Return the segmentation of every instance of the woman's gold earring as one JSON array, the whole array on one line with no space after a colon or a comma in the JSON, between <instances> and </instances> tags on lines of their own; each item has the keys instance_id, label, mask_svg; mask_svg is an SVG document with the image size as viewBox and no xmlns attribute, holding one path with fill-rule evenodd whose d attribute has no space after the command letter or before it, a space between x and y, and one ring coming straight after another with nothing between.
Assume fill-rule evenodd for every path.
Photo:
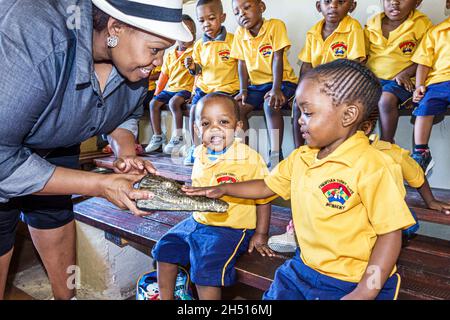
<instances>
[{"instance_id":1,"label":"woman's gold earring","mask_svg":"<svg viewBox=\"0 0 450 320\"><path fill-rule=\"evenodd\" d=\"M114 35L115 36L109 36L107 39L107 45L109 48L113 48L117 46L119 41L119 38L118 37Z\"/></svg>"}]
</instances>

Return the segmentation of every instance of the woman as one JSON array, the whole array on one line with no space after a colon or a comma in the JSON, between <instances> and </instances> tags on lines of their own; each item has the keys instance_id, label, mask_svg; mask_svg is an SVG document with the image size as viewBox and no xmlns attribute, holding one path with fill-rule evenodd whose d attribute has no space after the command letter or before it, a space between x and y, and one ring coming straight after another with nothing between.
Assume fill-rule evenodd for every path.
<instances>
[{"instance_id":1,"label":"woman","mask_svg":"<svg viewBox=\"0 0 450 320\"><path fill-rule=\"evenodd\" d=\"M69 299L74 297L74 291L67 287L67 268L75 263L75 227L70 194L104 197L119 207L130 210L136 215L145 214L136 208L134 200L148 198L153 195L133 189L133 184L148 172L156 173L152 164L136 156L134 145L138 119L142 114L141 100L146 94L146 80L154 67L162 64L163 51L172 45L174 40L191 41L192 35L181 22L182 0L142 0L138 2L119 0L35 0L5 0L0 2L0 73L3 77L0 86L0 299L3 298L8 268L13 250L15 234L20 212L28 225L34 243L42 259L51 283L55 299ZM118 174L102 176L77 170L80 143L88 138L100 134L107 134L116 156L115 169Z\"/></svg>"}]
</instances>

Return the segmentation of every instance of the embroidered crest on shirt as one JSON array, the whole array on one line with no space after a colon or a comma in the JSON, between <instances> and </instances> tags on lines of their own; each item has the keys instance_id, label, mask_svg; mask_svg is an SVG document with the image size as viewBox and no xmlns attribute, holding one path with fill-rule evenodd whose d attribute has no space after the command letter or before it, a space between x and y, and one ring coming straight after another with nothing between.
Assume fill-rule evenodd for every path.
<instances>
[{"instance_id":1,"label":"embroidered crest on shirt","mask_svg":"<svg viewBox=\"0 0 450 320\"><path fill-rule=\"evenodd\" d=\"M412 41L403 41L399 46L400 49L404 55L412 55L416 46L416 42Z\"/></svg>"},{"instance_id":2,"label":"embroidered crest on shirt","mask_svg":"<svg viewBox=\"0 0 450 320\"><path fill-rule=\"evenodd\" d=\"M265 43L267 44L262 44L259 48L259 52L261 53L264 58L269 58L273 53L273 47L269 44Z\"/></svg>"},{"instance_id":3,"label":"embroidered crest on shirt","mask_svg":"<svg viewBox=\"0 0 450 320\"><path fill-rule=\"evenodd\" d=\"M348 49L348 47L345 42L336 42L331 45L331 48L335 57L339 58L343 58L346 57Z\"/></svg>"},{"instance_id":4,"label":"embroidered crest on shirt","mask_svg":"<svg viewBox=\"0 0 450 320\"><path fill-rule=\"evenodd\" d=\"M218 184L232 183L236 183L237 181L237 179L235 175L231 173L223 173L216 175L216 179Z\"/></svg>"},{"instance_id":5,"label":"embroidered crest on shirt","mask_svg":"<svg viewBox=\"0 0 450 320\"><path fill-rule=\"evenodd\" d=\"M330 179L323 182L319 187L324 195L328 202L326 206L333 208L342 210L345 209L345 204L351 196L353 192L344 181L337 179Z\"/></svg>"},{"instance_id":6,"label":"embroidered crest on shirt","mask_svg":"<svg viewBox=\"0 0 450 320\"><path fill-rule=\"evenodd\" d=\"M222 50L218 52L219 57L222 62L226 62L230 60L230 50L226 49L224 50Z\"/></svg>"}]
</instances>

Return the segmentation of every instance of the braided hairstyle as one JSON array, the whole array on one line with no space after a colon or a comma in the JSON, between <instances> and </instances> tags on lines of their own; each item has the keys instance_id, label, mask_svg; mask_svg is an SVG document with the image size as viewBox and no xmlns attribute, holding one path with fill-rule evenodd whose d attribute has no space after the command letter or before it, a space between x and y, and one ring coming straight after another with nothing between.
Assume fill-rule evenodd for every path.
<instances>
[{"instance_id":1,"label":"braided hairstyle","mask_svg":"<svg viewBox=\"0 0 450 320\"><path fill-rule=\"evenodd\" d=\"M311 70L305 74L304 78L315 80L321 85L321 92L331 97L334 105L337 106L342 104L351 105L349 104L359 103L364 106L363 120L367 120L372 113L378 108L378 103L381 97L382 91L381 85L377 77L370 70L360 63L353 60L344 59L340 59L329 63L321 65Z\"/></svg>"}]
</instances>

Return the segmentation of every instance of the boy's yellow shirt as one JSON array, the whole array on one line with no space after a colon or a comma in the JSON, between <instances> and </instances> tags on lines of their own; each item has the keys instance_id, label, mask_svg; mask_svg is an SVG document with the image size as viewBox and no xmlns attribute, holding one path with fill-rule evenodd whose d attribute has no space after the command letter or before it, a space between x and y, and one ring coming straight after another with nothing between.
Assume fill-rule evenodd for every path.
<instances>
[{"instance_id":1,"label":"boy's yellow shirt","mask_svg":"<svg viewBox=\"0 0 450 320\"><path fill-rule=\"evenodd\" d=\"M319 150L304 146L297 149L285 160L280 163L264 181L270 189L285 199L290 198L294 225L301 253L301 258L306 265L325 275L345 281L358 283L364 274L378 236L409 227L415 222L404 200L404 188L400 167L387 156L371 146L368 139L361 130L341 144L330 156L320 160L316 159ZM391 274L396 271L395 266Z\"/></svg>"},{"instance_id":2,"label":"boy's yellow shirt","mask_svg":"<svg viewBox=\"0 0 450 320\"><path fill-rule=\"evenodd\" d=\"M273 82L273 71L272 64L275 52L284 49L283 65L284 65L282 81L291 82L296 84L298 80L287 58L287 52L291 45L284 22L277 19L264 20L263 25L257 36L253 37L247 29L240 27L236 30L231 52L231 57L236 59L245 61L249 74L251 85L260 85Z\"/></svg>"},{"instance_id":3,"label":"boy's yellow shirt","mask_svg":"<svg viewBox=\"0 0 450 320\"><path fill-rule=\"evenodd\" d=\"M156 80L149 80L148 91L152 91L156 89ZM156 66L158 67L154 68L150 74L151 75L157 74L157 73L161 72L161 66Z\"/></svg>"},{"instance_id":4,"label":"boy's yellow shirt","mask_svg":"<svg viewBox=\"0 0 450 320\"><path fill-rule=\"evenodd\" d=\"M347 15L339 24L336 30L325 40L323 40L322 31L326 20L323 19L310 29L307 34L305 46L299 54L298 59L306 63L311 63L313 68L326 63L339 59L348 59L353 60L366 57L364 38L364 31L359 22L355 19Z\"/></svg>"},{"instance_id":5,"label":"boy's yellow shirt","mask_svg":"<svg viewBox=\"0 0 450 320\"><path fill-rule=\"evenodd\" d=\"M267 166L261 156L254 150L242 143L235 141L224 154L220 155L218 159L214 161L209 160L206 148L202 145L197 147L194 153L196 159L193 167L192 176L192 185L198 187L214 186L225 183L234 183L257 179L264 179L269 173ZM239 199L227 196L220 198L229 204L229 210L225 213L214 213L196 212L192 215L196 221L203 224L215 226L228 227L238 229L256 229L256 205L270 202L274 198L258 200Z\"/></svg>"},{"instance_id":6,"label":"boy's yellow shirt","mask_svg":"<svg viewBox=\"0 0 450 320\"><path fill-rule=\"evenodd\" d=\"M391 32L388 39L383 36L382 29L382 20L386 14L381 13L369 19L365 28L365 35L366 53L368 56L367 65L375 74L379 78L385 80L392 80L400 72L413 64L411 59L419 44L429 28L433 26L429 18L418 10L413 10L407 20L401 24L398 28Z\"/></svg>"},{"instance_id":7,"label":"boy's yellow shirt","mask_svg":"<svg viewBox=\"0 0 450 320\"><path fill-rule=\"evenodd\" d=\"M447 18L446 20L429 30L421 42L412 59L413 62L432 68L426 81L426 86L443 82L450 81L450 18Z\"/></svg>"},{"instance_id":8,"label":"boy's yellow shirt","mask_svg":"<svg viewBox=\"0 0 450 320\"><path fill-rule=\"evenodd\" d=\"M240 90L238 71L238 61L230 57L232 42L233 44L234 35L228 32L224 41L209 41L205 43L203 39L198 40L194 46L193 53L194 62L200 65L202 69L202 71L197 80L196 85L199 89L206 93L216 92L218 91L232 94Z\"/></svg>"},{"instance_id":9,"label":"boy's yellow shirt","mask_svg":"<svg viewBox=\"0 0 450 320\"><path fill-rule=\"evenodd\" d=\"M414 188L418 188L422 186L425 182L423 169L419 165L410 155L410 151L406 150L395 144L380 140L378 135L374 134L370 136L371 145L376 149L382 152L392 158L394 162L400 165L402 173L403 178L408 184L410 186Z\"/></svg>"},{"instance_id":10,"label":"boy's yellow shirt","mask_svg":"<svg viewBox=\"0 0 450 320\"><path fill-rule=\"evenodd\" d=\"M167 54L164 60L161 71L165 74L168 75L169 79L165 90L172 92L177 92L185 90L192 92L195 80L194 76L192 76L187 68L185 68L184 61L186 57L192 56L193 48L191 47L185 50L180 57L177 57L177 51L178 50L174 49Z\"/></svg>"}]
</instances>

